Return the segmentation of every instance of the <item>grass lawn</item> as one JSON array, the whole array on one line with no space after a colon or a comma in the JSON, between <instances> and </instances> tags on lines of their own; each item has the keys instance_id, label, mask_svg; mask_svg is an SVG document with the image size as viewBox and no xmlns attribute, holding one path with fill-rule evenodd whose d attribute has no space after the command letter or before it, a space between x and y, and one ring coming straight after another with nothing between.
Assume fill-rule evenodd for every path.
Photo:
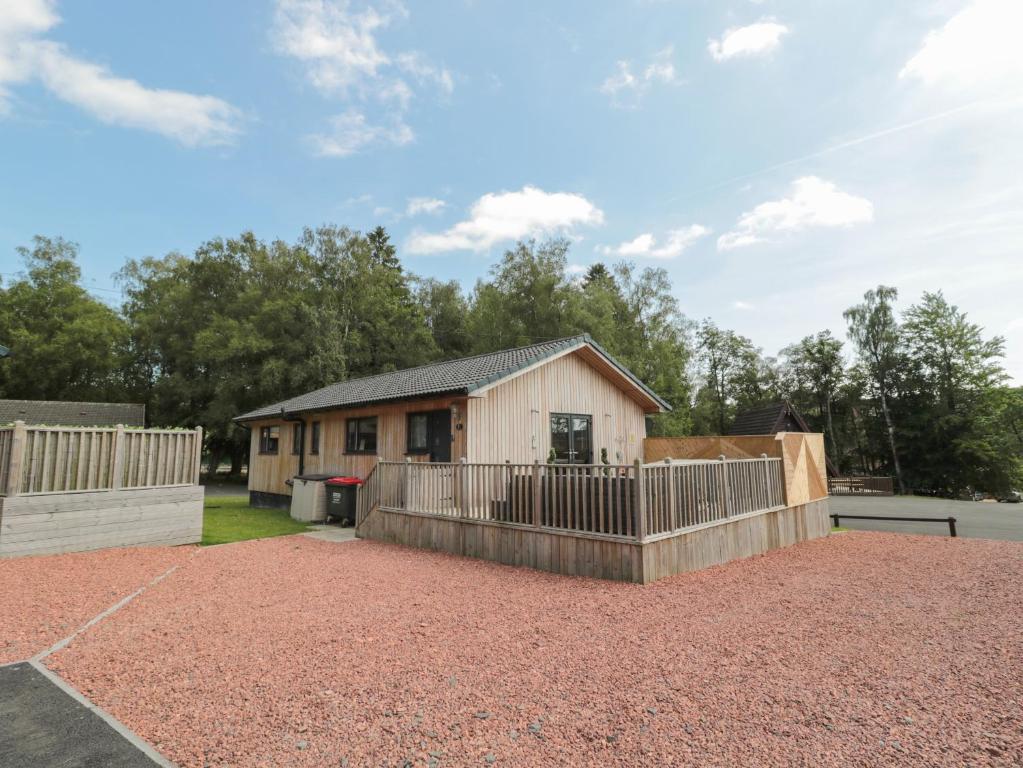
<instances>
[{"instance_id":1,"label":"grass lawn","mask_svg":"<svg viewBox=\"0 0 1023 768\"><path fill-rule=\"evenodd\" d=\"M285 510L259 509L250 507L247 498L242 496L212 496L205 499L202 546L299 533L310 529L307 524L293 520Z\"/></svg>"}]
</instances>

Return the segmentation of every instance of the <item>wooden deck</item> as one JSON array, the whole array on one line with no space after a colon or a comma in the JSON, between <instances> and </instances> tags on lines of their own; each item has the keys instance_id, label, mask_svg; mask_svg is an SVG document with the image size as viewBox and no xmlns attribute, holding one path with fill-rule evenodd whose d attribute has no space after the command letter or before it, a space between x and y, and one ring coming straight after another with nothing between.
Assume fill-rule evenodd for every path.
<instances>
[{"instance_id":1,"label":"wooden deck","mask_svg":"<svg viewBox=\"0 0 1023 768\"><path fill-rule=\"evenodd\" d=\"M666 576L756 554L830 533L826 498L815 462L806 459L814 454L813 435L789 436L783 441L776 457L706 460L667 460L653 464L605 465L426 464L407 462L380 462L360 495L357 536L566 574L646 583Z\"/></svg>"}]
</instances>

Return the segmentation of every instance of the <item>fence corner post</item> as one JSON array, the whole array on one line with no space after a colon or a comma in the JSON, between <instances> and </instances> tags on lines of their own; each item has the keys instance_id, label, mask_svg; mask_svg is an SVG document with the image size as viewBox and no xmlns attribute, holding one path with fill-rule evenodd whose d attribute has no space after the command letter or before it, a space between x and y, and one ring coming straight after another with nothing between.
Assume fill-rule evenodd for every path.
<instances>
[{"instance_id":1,"label":"fence corner post","mask_svg":"<svg viewBox=\"0 0 1023 768\"><path fill-rule=\"evenodd\" d=\"M532 515L534 527L540 528L542 524L542 501L541 478L541 467L538 460L534 460L532 471L532 498L533 506Z\"/></svg>"},{"instance_id":2,"label":"fence corner post","mask_svg":"<svg viewBox=\"0 0 1023 768\"><path fill-rule=\"evenodd\" d=\"M121 489L123 485L125 434L125 428L123 424L117 424L115 428L115 432L111 470L110 487L113 489Z\"/></svg>"},{"instance_id":3,"label":"fence corner post","mask_svg":"<svg viewBox=\"0 0 1023 768\"><path fill-rule=\"evenodd\" d=\"M633 463L635 474L635 487L636 501L634 505L636 512L636 529L635 534L638 542L642 543L645 540L647 527L646 522L646 496L642 461L637 458Z\"/></svg>"},{"instance_id":4,"label":"fence corner post","mask_svg":"<svg viewBox=\"0 0 1023 768\"><path fill-rule=\"evenodd\" d=\"M27 450L27 430L25 422L17 419L14 423L8 468L6 496L14 496L20 494L25 455Z\"/></svg>"},{"instance_id":5,"label":"fence corner post","mask_svg":"<svg viewBox=\"0 0 1023 768\"><path fill-rule=\"evenodd\" d=\"M677 512L676 474L674 470L673 460L669 457L665 457L664 462L667 473L667 497L666 504L668 516L672 531L676 530L681 527Z\"/></svg>"},{"instance_id":6,"label":"fence corner post","mask_svg":"<svg viewBox=\"0 0 1023 768\"><path fill-rule=\"evenodd\" d=\"M195 432L195 450L193 472L194 484L200 484L201 464L203 445L203 427L197 426ZM218 468L212 468L210 474L215 474Z\"/></svg>"}]
</instances>

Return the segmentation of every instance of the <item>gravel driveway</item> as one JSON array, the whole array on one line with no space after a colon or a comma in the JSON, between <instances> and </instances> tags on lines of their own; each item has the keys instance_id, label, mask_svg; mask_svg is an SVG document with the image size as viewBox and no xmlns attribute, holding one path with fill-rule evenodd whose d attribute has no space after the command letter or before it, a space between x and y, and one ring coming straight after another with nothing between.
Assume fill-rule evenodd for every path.
<instances>
[{"instance_id":1,"label":"gravel driveway","mask_svg":"<svg viewBox=\"0 0 1023 768\"><path fill-rule=\"evenodd\" d=\"M497 765L700 765L1018 766L1023 756L1023 544L868 533L846 533L643 587L559 576L371 542L335 544L297 536L208 548L47 661L51 667L182 766Z\"/></svg>"}]
</instances>

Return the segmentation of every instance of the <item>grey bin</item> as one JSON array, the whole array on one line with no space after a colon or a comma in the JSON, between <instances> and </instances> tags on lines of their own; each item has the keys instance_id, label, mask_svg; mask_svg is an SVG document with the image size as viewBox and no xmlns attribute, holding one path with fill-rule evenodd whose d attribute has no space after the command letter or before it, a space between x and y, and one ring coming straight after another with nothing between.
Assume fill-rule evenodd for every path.
<instances>
[{"instance_id":1,"label":"grey bin","mask_svg":"<svg viewBox=\"0 0 1023 768\"><path fill-rule=\"evenodd\" d=\"M328 519L336 519L345 524L354 524L356 520L357 498L359 487L362 483L362 479L355 477L335 477L325 482L326 498L326 515Z\"/></svg>"},{"instance_id":2,"label":"grey bin","mask_svg":"<svg viewBox=\"0 0 1023 768\"><path fill-rule=\"evenodd\" d=\"M290 514L293 519L305 522L322 521L326 519L326 501L325 482L336 476L332 474L309 474L296 475L290 483L292 487L292 494Z\"/></svg>"}]
</instances>

